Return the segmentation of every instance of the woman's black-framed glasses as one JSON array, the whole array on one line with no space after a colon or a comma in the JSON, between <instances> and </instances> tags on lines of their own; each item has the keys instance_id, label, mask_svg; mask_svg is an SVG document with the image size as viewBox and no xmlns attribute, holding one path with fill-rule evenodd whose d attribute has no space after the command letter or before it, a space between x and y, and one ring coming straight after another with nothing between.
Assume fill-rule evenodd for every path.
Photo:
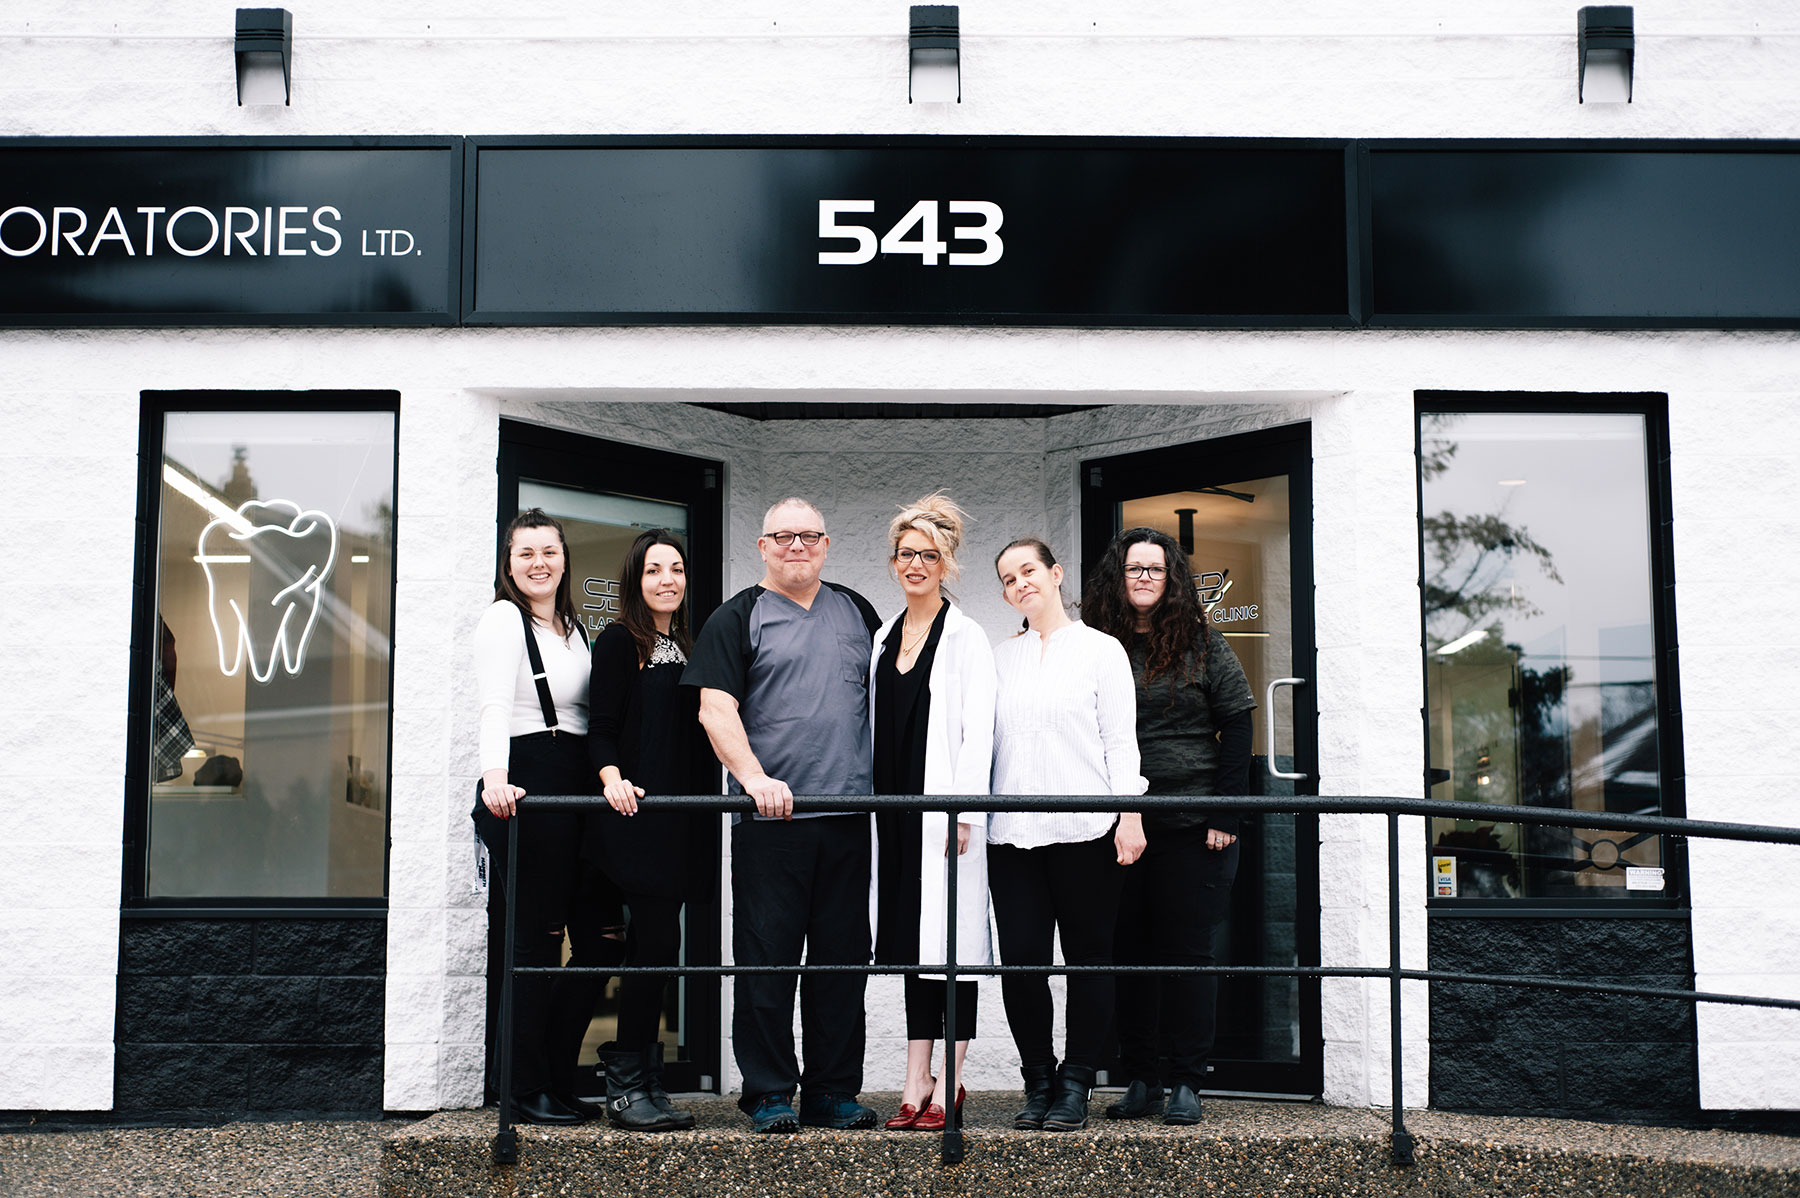
<instances>
[{"instance_id":1,"label":"woman's black-framed glasses","mask_svg":"<svg viewBox=\"0 0 1800 1198\"><path fill-rule=\"evenodd\" d=\"M822 531L807 531L790 531L768 532L761 535L774 541L779 547L787 548L797 537L805 547L815 547L825 535Z\"/></svg>"},{"instance_id":2,"label":"woman's black-framed glasses","mask_svg":"<svg viewBox=\"0 0 1800 1198\"><path fill-rule=\"evenodd\" d=\"M900 548L895 551L893 556L895 561L902 565L908 565L916 558L926 565L936 565L941 559L941 553L935 549L917 550L910 548Z\"/></svg>"},{"instance_id":3,"label":"woman's black-framed glasses","mask_svg":"<svg viewBox=\"0 0 1800 1198\"><path fill-rule=\"evenodd\" d=\"M1153 565L1131 564L1123 567L1125 576L1132 579L1141 579L1146 577L1155 581L1161 581L1166 577L1167 567L1163 565Z\"/></svg>"}]
</instances>

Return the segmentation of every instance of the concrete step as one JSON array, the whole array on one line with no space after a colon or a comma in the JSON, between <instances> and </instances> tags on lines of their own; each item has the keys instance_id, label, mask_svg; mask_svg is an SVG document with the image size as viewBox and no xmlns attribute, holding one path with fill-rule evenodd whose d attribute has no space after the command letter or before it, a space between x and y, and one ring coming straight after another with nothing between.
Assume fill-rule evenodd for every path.
<instances>
[{"instance_id":1,"label":"concrete step","mask_svg":"<svg viewBox=\"0 0 1800 1198\"><path fill-rule=\"evenodd\" d=\"M1800 1140L1778 1136L1416 1111L1406 1117L1416 1142L1413 1167L1393 1166L1386 1111L1233 1099L1207 1099L1202 1124L1187 1129L1103 1118L1113 1094L1096 1094L1089 1130L1071 1133L1019 1132L1009 1127L1020 1096L1010 1092L970 1094L965 1108L966 1156L958 1167L940 1164L940 1137L934 1133L805 1130L796 1135L756 1136L728 1097L680 1100L699 1120L692 1132L635 1135L592 1124L576 1128L521 1126L519 1163L501 1168L491 1161L497 1110L441 1112L386 1139L382 1149L379 1193L387 1198L604 1194L609 1198L814 1198L917 1198L928 1195L1094 1198L1207 1195L1504 1198L1535 1194L1590 1198L1793 1198L1800 1193ZM898 1107L897 1094L864 1095L884 1117Z\"/></svg>"}]
</instances>

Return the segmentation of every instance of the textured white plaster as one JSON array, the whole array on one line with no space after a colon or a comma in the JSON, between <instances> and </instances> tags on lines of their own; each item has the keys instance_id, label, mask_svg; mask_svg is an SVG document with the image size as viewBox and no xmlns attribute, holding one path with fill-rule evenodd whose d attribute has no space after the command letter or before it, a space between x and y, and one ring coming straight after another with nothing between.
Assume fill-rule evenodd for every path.
<instances>
[{"instance_id":1,"label":"textured white plaster","mask_svg":"<svg viewBox=\"0 0 1800 1198\"><path fill-rule=\"evenodd\" d=\"M483 1104L486 1052L484 1043L443 1043L438 1054L437 1099L435 1105L446 1108L478 1107ZM400 1109L390 1101L390 1109Z\"/></svg>"},{"instance_id":2,"label":"textured white plaster","mask_svg":"<svg viewBox=\"0 0 1800 1198\"><path fill-rule=\"evenodd\" d=\"M9 398L0 415L0 454L10 490L0 521L0 552L15 565L0 596L0 784L27 803L0 855L0 900L13 933L4 980L7 1060L0 1068L0 1109L106 1109L111 1106L112 1043L115 1014L122 784L134 541L131 503L108 501L134 491L138 417L135 392L85 390L68 378L52 378L29 390L0 381ZM74 608L48 598L51 577L72 579L80 596Z\"/></svg>"},{"instance_id":3,"label":"textured white plaster","mask_svg":"<svg viewBox=\"0 0 1800 1198\"><path fill-rule=\"evenodd\" d=\"M384 1108L393 1111L426 1111L438 1109L443 1103L439 1045L432 1042L411 1042L395 1040L391 1034L384 1049ZM473 1095L464 1094L465 1105L480 1106L480 1092L478 1087Z\"/></svg>"},{"instance_id":4,"label":"textured white plaster","mask_svg":"<svg viewBox=\"0 0 1800 1198\"><path fill-rule=\"evenodd\" d=\"M1800 826L1800 802L1782 765L1800 752L1800 697L1794 689L1799 662L1800 527L1794 523L1795 438L1800 435L1800 393L1789 378L1764 393L1715 391L1734 374L1670 394L1671 466L1688 814L1695 818ZM1800 931L1790 916L1800 905L1800 849L1694 839L1688 842L1697 989L1800 999ZM1799 1022L1786 1013L1702 1004L1698 1009L1701 1104L1707 1108L1800 1108L1800 1064L1794 1049Z\"/></svg>"},{"instance_id":5,"label":"textured white plaster","mask_svg":"<svg viewBox=\"0 0 1800 1198\"><path fill-rule=\"evenodd\" d=\"M14 1109L70 1111L100 1111L112 1109L114 1050L110 1040L95 1044L85 1031L78 1041L55 1042L34 1031L29 1033L29 1042L14 1042L0 1058L0 1101L17 1104Z\"/></svg>"},{"instance_id":6,"label":"textured white plaster","mask_svg":"<svg viewBox=\"0 0 1800 1198\"><path fill-rule=\"evenodd\" d=\"M725 460L730 591L756 580L755 524L768 498L811 487L835 521L830 574L892 608L878 537L886 510L942 479L977 511L960 595L994 636L1012 624L988 577L992 550L1017 531L1044 533L1075 567L1073 467L1082 459L1310 418L1314 435L1322 773L1328 793L1416 794L1421 771L1411 393L1421 389L1670 392L1689 813L1800 824L1800 802L1771 764L1795 759L1800 469L1800 337L1780 332L1161 332L975 329L639 329L12 331L1 334L0 445L14 500L0 516L0 552L11 562L37 561L45 530L67 519L70 479L81 480L83 644L69 645L66 614L25 577L0 581L0 782L19 792L57 779L57 811L19 830L30 849L0 855L0 895L15 923L62 928L81 952L27 939L8 965L74 979L77 1034L51 1044L29 1028L0 1064L0 1108L110 1106L112 991L116 917L140 388L389 387L402 391L389 1009L421 999L388 1047L386 1102L402 1110L480 1100L480 1017L442 1002L441 986L480 976L483 922L465 887L473 722L466 665L470 631L490 584L497 415ZM192 0L150 6L88 0L0 12L0 135L710 133L1118 134L1343 137L1792 137L1800 135L1800 26L1761 3L1681 1L1639 11L1636 101L1627 107L1575 104L1574 6L1540 0L1494 8L1392 0L1184 5L1008 0L964 8L964 103L939 107L905 104L904 9L839 3L755 10L708 0L629 13L563 0L506 12L475 0L380 6L324 0L297 13L293 107L234 105L228 11ZM1113 402L1133 407L1031 422L902 422L868 445L856 425L785 428L670 404L678 399ZM1328 960L1385 953L1385 858L1363 820L1322 820ZM1790 1038L1755 1037L1701 1008L1702 1091L1708 1106L1800 1106ZM1797 870L1742 885L1744 855L1695 850L1696 954L1711 966L1742 970L1738 913L1800 906ZM1385 1024L1369 997L1383 983L1329 982L1327 1023L1326 1094L1339 1101L1378 1101L1386 1087ZM1800 988L1800 931L1762 924L1749 948L1784 994ZM1006 1037L993 986L971 1077L1005 1074ZM1401 876L1422 877L1423 833L1406 833ZM1422 954L1423 909L1409 901L1402 939ZM871 1078L892 1073L893 1045L870 1049ZM82 762L70 766L66 730L82 714ZM1421 1050L1424 1022L1409 1022L1409 1053Z\"/></svg>"}]
</instances>

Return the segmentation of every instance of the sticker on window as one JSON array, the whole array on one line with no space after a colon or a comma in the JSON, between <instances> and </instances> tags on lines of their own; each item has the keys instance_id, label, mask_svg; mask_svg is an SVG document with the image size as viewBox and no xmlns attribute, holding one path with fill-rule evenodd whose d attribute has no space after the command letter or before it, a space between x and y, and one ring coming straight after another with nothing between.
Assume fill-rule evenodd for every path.
<instances>
[{"instance_id":1,"label":"sticker on window","mask_svg":"<svg viewBox=\"0 0 1800 1198\"><path fill-rule=\"evenodd\" d=\"M1455 858L1451 856L1435 856L1432 860L1432 896L1439 898L1457 898L1457 886Z\"/></svg>"}]
</instances>

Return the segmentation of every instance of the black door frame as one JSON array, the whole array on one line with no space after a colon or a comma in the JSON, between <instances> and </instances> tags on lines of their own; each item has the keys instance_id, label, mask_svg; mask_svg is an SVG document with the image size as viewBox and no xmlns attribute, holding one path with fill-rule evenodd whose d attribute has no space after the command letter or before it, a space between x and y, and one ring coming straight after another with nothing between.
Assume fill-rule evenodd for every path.
<instances>
[{"instance_id":1,"label":"black door frame","mask_svg":"<svg viewBox=\"0 0 1800 1198\"><path fill-rule=\"evenodd\" d=\"M1085 460L1079 466L1081 561L1084 580L1117 532L1119 504L1128 499L1279 474L1289 479L1293 672L1308 681L1293 688L1295 770L1308 776L1294 784L1294 794L1317 795L1319 786L1316 634L1314 616L1312 455L1309 422L1139 452ZM1298 985L1300 1058L1293 1064L1215 1059L1208 1084L1211 1089L1317 1096L1322 1093L1323 1061L1321 990L1318 978L1301 978ZM1296 948L1299 966L1320 964L1318 816L1295 816Z\"/></svg>"},{"instance_id":2,"label":"black door frame","mask_svg":"<svg viewBox=\"0 0 1800 1198\"><path fill-rule=\"evenodd\" d=\"M724 567L724 465L718 461L596 438L584 434L501 419L497 462L496 557L505 528L517 511L520 480L529 479L582 490L637 497L684 505L688 511L689 598L693 626L698 629L722 601ZM724 1081L720 1031L720 987L718 977L695 977L687 982L688 1060L665 1063L665 1084L674 1092L719 1091ZM710 900L688 902L685 945L690 965L720 965L721 899L716 888Z\"/></svg>"}]
</instances>

